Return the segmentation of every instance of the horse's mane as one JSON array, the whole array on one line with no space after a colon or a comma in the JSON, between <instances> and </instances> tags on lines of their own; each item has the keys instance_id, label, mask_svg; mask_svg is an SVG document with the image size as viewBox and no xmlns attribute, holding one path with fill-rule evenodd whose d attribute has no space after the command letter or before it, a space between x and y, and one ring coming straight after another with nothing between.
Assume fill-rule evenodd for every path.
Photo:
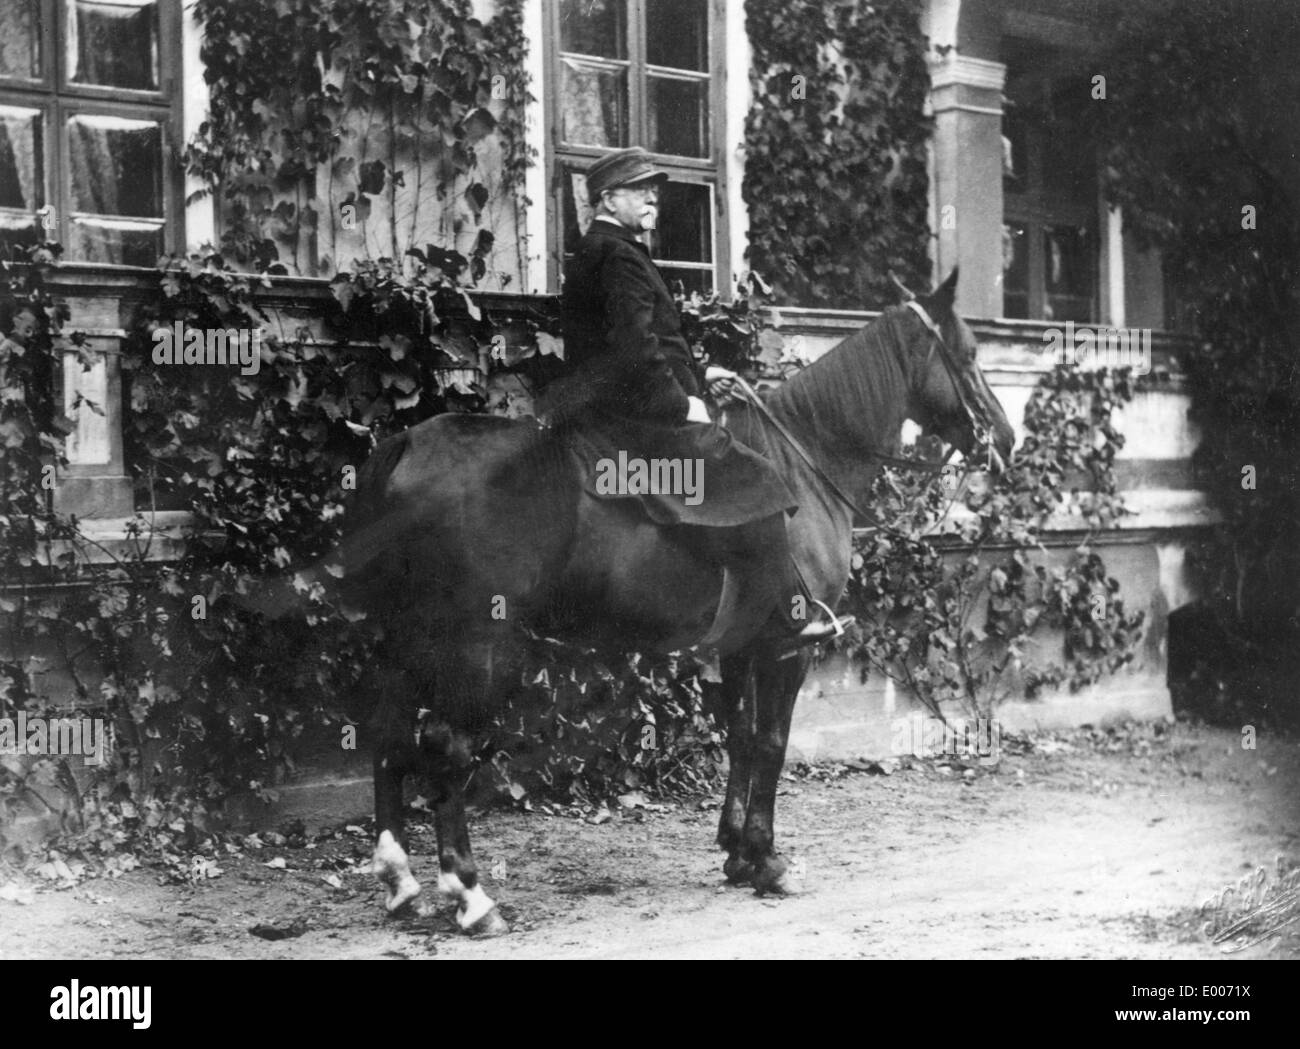
<instances>
[{"instance_id":1,"label":"horse's mane","mask_svg":"<svg viewBox=\"0 0 1300 1049\"><path fill-rule=\"evenodd\" d=\"M897 441L897 433L886 432L888 424L906 402L905 377L901 358L903 309L893 306L872 322L846 338L769 394L765 402L771 411L789 425L795 426L812 439L833 446L855 437L879 450Z\"/></svg>"}]
</instances>

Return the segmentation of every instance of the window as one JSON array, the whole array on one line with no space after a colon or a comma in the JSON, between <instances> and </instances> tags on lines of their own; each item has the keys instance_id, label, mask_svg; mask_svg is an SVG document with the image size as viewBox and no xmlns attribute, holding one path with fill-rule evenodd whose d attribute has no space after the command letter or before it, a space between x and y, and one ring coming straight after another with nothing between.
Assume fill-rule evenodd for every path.
<instances>
[{"instance_id":1,"label":"window","mask_svg":"<svg viewBox=\"0 0 1300 1049\"><path fill-rule=\"evenodd\" d=\"M1043 45L1033 45L1032 57L1027 55L1024 68L1057 70L1057 77L1019 73L1014 41L1011 46L1003 121L1003 313L1008 318L1093 322L1098 314L1098 196L1095 139L1090 132L1089 83L1087 76L1060 76L1061 63L1043 59Z\"/></svg>"},{"instance_id":2,"label":"window","mask_svg":"<svg viewBox=\"0 0 1300 1049\"><path fill-rule=\"evenodd\" d=\"M669 282L680 281L686 290L712 291L726 272L722 214L722 152L715 114L722 113L719 50L721 43L710 0L548 0L548 89L551 136L550 183L556 189L551 206L552 260L560 270L591 217L583 172L597 159L611 150L636 145L645 147L670 177L661 197L660 224L647 245Z\"/></svg>"},{"instance_id":3,"label":"window","mask_svg":"<svg viewBox=\"0 0 1300 1049\"><path fill-rule=\"evenodd\" d=\"M0 256L9 257L18 248L47 238L62 241L70 260L153 267L160 255L182 243L179 228L180 170L171 159L170 144L178 140L174 73L178 64L180 3L176 0L1 0L0 5Z\"/></svg>"}]
</instances>

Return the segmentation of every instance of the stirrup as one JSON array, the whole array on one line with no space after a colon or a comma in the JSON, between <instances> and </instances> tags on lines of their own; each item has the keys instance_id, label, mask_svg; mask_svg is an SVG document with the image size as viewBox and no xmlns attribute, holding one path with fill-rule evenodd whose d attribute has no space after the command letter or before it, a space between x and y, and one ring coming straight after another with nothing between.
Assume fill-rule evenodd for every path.
<instances>
[{"instance_id":1,"label":"stirrup","mask_svg":"<svg viewBox=\"0 0 1300 1049\"><path fill-rule=\"evenodd\" d=\"M856 623L856 618L849 613L839 618L832 609L824 603L815 599L811 599L813 603L826 613L833 631L833 637L841 637L848 627ZM801 636L814 625L810 624L800 632Z\"/></svg>"},{"instance_id":2,"label":"stirrup","mask_svg":"<svg viewBox=\"0 0 1300 1049\"><path fill-rule=\"evenodd\" d=\"M810 623L792 637L787 637L782 639L789 650L778 656L778 661L793 657L803 648L843 636L847 628L856 622L856 618L849 613L838 617L827 605L812 598L814 603L826 613L829 622L815 621Z\"/></svg>"}]
</instances>

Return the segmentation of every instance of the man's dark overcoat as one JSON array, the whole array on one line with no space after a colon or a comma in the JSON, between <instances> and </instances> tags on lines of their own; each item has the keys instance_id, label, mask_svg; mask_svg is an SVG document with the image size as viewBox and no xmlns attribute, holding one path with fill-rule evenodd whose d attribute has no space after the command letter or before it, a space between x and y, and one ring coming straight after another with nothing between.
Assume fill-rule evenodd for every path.
<instances>
[{"instance_id":1,"label":"man's dark overcoat","mask_svg":"<svg viewBox=\"0 0 1300 1049\"><path fill-rule=\"evenodd\" d=\"M769 463L716 424L687 423L688 397L704 394L703 374L681 332L680 317L662 276L637 236L620 225L596 219L580 241L565 274L562 307L565 359L572 373L548 387L542 403L553 424L585 435L587 470L594 475L594 457L616 455L619 450L645 458L691 458L703 460L703 500L693 507L678 497L644 497L650 515L662 523L726 527L753 521L796 508L791 492ZM590 477L584 478L584 487L594 492Z\"/></svg>"}]
</instances>

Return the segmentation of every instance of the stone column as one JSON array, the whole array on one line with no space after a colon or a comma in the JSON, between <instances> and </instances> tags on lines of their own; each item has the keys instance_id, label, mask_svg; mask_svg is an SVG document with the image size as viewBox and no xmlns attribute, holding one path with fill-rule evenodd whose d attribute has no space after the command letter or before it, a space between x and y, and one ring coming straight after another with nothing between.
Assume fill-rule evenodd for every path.
<instances>
[{"instance_id":1,"label":"stone column","mask_svg":"<svg viewBox=\"0 0 1300 1049\"><path fill-rule=\"evenodd\" d=\"M1002 316L1002 94L1006 68L1002 63L962 56L954 49L930 59L932 109L934 118L932 194L936 243L936 281L944 278L956 264L961 266L957 298L958 312L968 317L991 318Z\"/></svg>"}]
</instances>

